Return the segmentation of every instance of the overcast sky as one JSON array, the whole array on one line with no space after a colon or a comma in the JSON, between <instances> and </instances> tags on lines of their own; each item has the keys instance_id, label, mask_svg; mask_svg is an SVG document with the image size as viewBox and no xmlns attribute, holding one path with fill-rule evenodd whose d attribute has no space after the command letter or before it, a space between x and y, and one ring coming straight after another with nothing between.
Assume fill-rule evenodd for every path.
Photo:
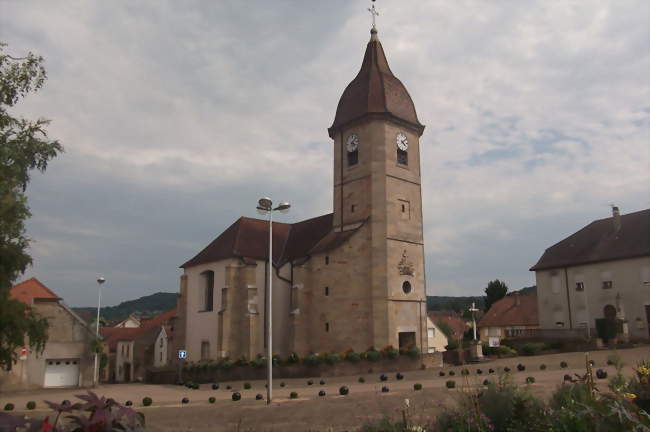
<instances>
[{"instance_id":1,"label":"overcast sky","mask_svg":"<svg viewBox=\"0 0 650 432\"><path fill-rule=\"evenodd\" d=\"M30 51L45 57L49 78L44 89L23 102L14 112L27 117L51 118L50 136L61 141L66 150L43 175L35 174L28 190L33 216L28 224L34 265L24 277L36 276L73 306L96 305L96 276L107 277L104 302L110 304L160 291L177 291L181 265L242 215L256 217L255 205L261 195L292 202L292 212L280 220L292 222L332 212L332 142L327 135L340 95L359 69L370 31L369 1L56 1L0 1L0 38L15 57ZM421 142L427 290L431 295L479 295L491 279L500 278L513 289L534 284L534 274L528 270L548 247L592 221L612 215L609 204L618 204L623 214L650 207L650 3L646 1L429 1L379 0L378 32L393 72L408 88L425 129Z\"/></svg>"}]
</instances>

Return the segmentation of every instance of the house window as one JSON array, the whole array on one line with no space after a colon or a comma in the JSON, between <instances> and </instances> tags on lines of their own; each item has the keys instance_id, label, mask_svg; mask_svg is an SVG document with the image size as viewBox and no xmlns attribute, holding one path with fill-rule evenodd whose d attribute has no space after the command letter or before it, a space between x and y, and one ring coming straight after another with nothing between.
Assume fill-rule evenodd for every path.
<instances>
[{"instance_id":1,"label":"house window","mask_svg":"<svg viewBox=\"0 0 650 432\"><path fill-rule=\"evenodd\" d=\"M325 331L328 332L329 332L330 327L328 322L326 322L325 325Z\"/></svg>"},{"instance_id":2,"label":"house window","mask_svg":"<svg viewBox=\"0 0 650 432\"><path fill-rule=\"evenodd\" d=\"M126 356L129 356L130 354L130 346L128 343L126 346Z\"/></svg>"},{"instance_id":3,"label":"house window","mask_svg":"<svg viewBox=\"0 0 650 432\"><path fill-rule=\"evenodd\" d=\"M329 265L329 256L326 256L325 259L325 265Z\"/></svg>"},{"instance_id":4,"label":"house window","mask_svg":"<svg viewBox=\"0 0 650 432\"><path fill-rule=\"evenodd\" d=\"M613 282L610 280L606 280L608 281L603 281L602 286L603 289L611 289L613 286Z\"/></svg>"},{"instance_id":5,"label":"house window","mask_svg":"<svg viewBox=\"0 0 650 432\"><path fill-rule=\"evenodd\" d=\"M405 294L409 294L412 290L412 287L410 282L408 281L404 281L402 287L403 291Z\"/></svg>"},{"instance_id":6,"label":"house window","mask_svg":"<svg viewBox=\"0 0 650 432\"><path fill-rule=\"evenodd\" d=\"M407 151L402 150L398 148L397 151L397 160L398 164L404 165L408 165L408 155Z\"/></svg>"},{"instance_id":7,"label":"house window","mask_svg":"<svg viewBox=\"0 0 650 432\"><path fill-rule=\"evenodd\" d=\"M429 328L428 330L427 328L428 338L434 338L435 336L435 329L433 328Z\"/></svg>"},{"instance_id":8,"label":"house window","mask_svg":"<svg viewBox=\"0 0 650 432\"><path fill-rule=\"evenodd\" d=\"M560 289L561 285L560 277L557 275L553 275L551 279L552 291L552 293L556 294L560 293Z\"/></svg>"},{"instance_id":9,"label":"house window","mask_svg":"<svg viewBox=\"0 0 650 432\"><path fill-rule=\"evenodd\" d=\"M555 323L556 327L561 328L565 327L564 326L564 322L560 321L558 321Z\"/></svg>"},{"instance_id":10,"label":"house window","mask_svg":"<svg viewBox=\"0 0 650 432\"><path fill-rule=\"evenodd\" d=\"M206 271L201 274L203 278L203 283L204 297L203 295L204 302L202 311L213 311L214 275L214 271Z\"/></svg>"},{"instance_id":11,"label":"house window","mask_svg":"<svg viewBox=\"0 0 650 432\"><path fill-rule=\"evenodd\" d=\"M163 348L163 338L160 339L160 345L159 343L160 348Z\"/></svg>"},{"instance_id":12,"label":"house window","mask_svg":"<svg viewBox=\"0 0 650 432\"><path fill-rule=\"evenodd\" d=\"M221 310L225 310L227 307L227 288L222 288L221 293Z\"/></svg>"},{"instance_id":13,"label":"house window","mask_svg":"<svg viewBox=\"0 0 650 432\"><path fill-rule=\"evenodd\" d=\"M347 156L348 166L353 166L357 164L358 163L359 155L358 149L355 150L350 152L347 152Z\"/></svg>"},{"instance_id":14,"label":"house window","mask_svg":"<svg viewBox=\"0 0 650 432\"><path fill-rule=\"evenodd\" d=\"M582 282L576 282L576 291L581 292L585 291L584 290L584 283Z\"/></svg>"},{"instance_id":15,"label":"house window","mask_svg":"<svg viewBox=\"0 0 650 432\"><path fill-rule=\"evenodd\" d=\"M354 205L351 205L350 210L351 213L354 213L356 208L356 205L352 204Z\"/></svg>"},{"instance_id":16,"label":"house window","mask_svg":"<svg viewBox=\"0 0 650 432\"><path fill-rule=\"evenodd\" d=\"M201 344L201 360L207 360L209 359L210 351L210 345L209 341L202 341Z\"/></svg>"},{"instance_id":17,"label":"house window","mask_svg":"<svg viewBox=\"0 0 650 432\"><path fill-rule=\"evenodd\" d=\"M163 354L161 350L160 354L159 358L160 356L160 361L162 364Z\"/></svg>"},{"instance_id":18,"label":"house window","mask_svg":"<svg viewBox=\"0 0 650 432\"><path fill-rule=\"evenodd\" d=\"M329 296L329 288L327 285L325 288L325 296Z\"/></svg>"},{"instance_id":19,"label":"house window","mask_svg":"<svg viewBox=\"0 0 650 432\"><path fill-rule=\"evenodd\" d=\"M410 219L410 203L409 201L400 199L398 202L400 213L400 218L404 220L406 220Z\"/></svg>"}]
</instances>

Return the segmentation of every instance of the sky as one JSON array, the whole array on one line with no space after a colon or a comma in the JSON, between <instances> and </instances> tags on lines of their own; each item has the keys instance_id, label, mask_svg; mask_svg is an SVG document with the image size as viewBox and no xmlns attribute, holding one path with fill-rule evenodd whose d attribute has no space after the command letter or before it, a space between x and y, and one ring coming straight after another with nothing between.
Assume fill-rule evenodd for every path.
<instances>
[{"instance_id":1,"label":"sky","mask_svg":"<svg viewBox=\"0 0 650 432\"><path fill-rule=\"evenodd\" d=\"M36 276L72 306L97 305L97 276L106 276L102 303L108 305L160 291L177 292L181 266L240 216L258 217L254 207L261 196L292 203L291 212L278 220L291 223L332 211L333 147L326 130L332 123L339 98L360 67L371 24L368 0L284 1L12 1L0 0L0 40L8 43L7 52L17 57L31 51L44 57L49 80L41 91L28 97L12 111L16 116L50 118L49 136L62 142L66 152L53 161L44 175L35 173L27 191L33 215L27 225L34 264L23 277ZM421 158L427 294L432 295L481 295L489 280L503 279L513 290L536 283L529 269L550 246L595 220L611 216L611 203L619 206L623 214L650 208L650 2L644 0L514 1L378 0L377 29L392 70L410 92L425 132L421 139Z\"/></svg>"}]
</instances>

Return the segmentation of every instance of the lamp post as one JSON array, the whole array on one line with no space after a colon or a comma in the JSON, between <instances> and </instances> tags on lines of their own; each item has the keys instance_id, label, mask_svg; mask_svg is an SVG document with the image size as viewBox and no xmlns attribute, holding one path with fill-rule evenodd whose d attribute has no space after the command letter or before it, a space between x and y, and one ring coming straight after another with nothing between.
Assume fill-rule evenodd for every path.
<instances>
[{"instance_id":1,"label":"lamp post","mask_svg":"<svg viewBox=\"0 0 650 432\"><path fill-rule=\"evenodd\" d=\"M97 280L98 286L98 304L97 308L96 329L96 345L99 340L99 321L100 317L101 297L101 286L105 283L106 279L100 276ZM98 381L98 357L97 346L95 346L94 367L93 386L96 386Z\"/></svg>"},{"instance_id":2,"label":"lamp post","mask_svg":"<svg viewBox=\"0 0 650 432\"><path fill-rule=\"evenodd\" d=\"M272 254L272 215L273 211L279 211L286 214L289 210L290 206L289 202L281 202L277 207L273 208L273 201L269 198L265 197L258 200L257 210L262 215L268 215L269 219L269 251L268 274L268 292L266 298L267 308L266 312L267 322L267 405L271 403L272 397L272 364L273 360L272 343L272 271L273 267Z\"/></svg>"}]
</instances>

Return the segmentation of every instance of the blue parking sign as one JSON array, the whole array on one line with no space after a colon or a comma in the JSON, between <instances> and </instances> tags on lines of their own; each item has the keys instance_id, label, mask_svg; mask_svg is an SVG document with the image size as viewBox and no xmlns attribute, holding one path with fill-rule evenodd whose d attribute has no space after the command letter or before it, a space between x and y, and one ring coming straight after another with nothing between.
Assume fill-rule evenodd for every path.
<instances>
[{"instance_id":1,"label":"blue parking sign","mask_svg":"<svg viewBox=\"0 0 650 432\"><path fill-rule=\"evenodd\" d=\"M185 350L179 350L178 353L178 358L181 359L186 359L187 357L187 351Z\"/></svg>"}]
</instances>

